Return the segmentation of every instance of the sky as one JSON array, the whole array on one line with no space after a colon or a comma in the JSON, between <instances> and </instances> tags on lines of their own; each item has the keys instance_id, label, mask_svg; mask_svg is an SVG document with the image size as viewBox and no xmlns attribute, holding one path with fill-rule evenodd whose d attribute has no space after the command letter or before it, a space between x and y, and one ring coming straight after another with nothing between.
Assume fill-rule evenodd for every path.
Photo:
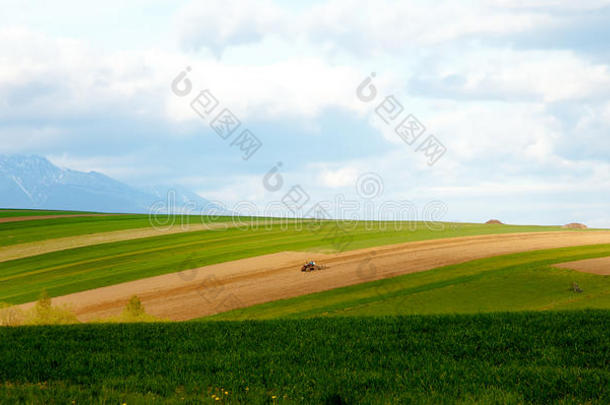
<instances>
[{"instance_id":1,"label":"sky","mask_svg":"<svg viewBox=\"0 0 610 405\"><path fill-rule=\"evenodd\" d=\"M92 2L0 0L0 154L41 154L58 166L87 171L96 170L133 186L160 184L184 186L204 197L250 214L276 209L315 210L318 203L333 216L365 219L393 216L479 222L494 218L514 224L562 224L578 221L597 228L610 226L610 0L363 1L353 0L305 1L184 1L146 0ZM223 126L227 110L241 125Z\"/></svg>"}]
</instances>

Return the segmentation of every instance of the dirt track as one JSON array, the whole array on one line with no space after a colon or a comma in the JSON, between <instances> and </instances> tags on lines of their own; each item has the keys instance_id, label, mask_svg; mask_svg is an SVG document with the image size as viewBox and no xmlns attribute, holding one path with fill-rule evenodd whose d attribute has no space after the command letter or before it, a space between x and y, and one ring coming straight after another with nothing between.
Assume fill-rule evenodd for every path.
<instances>
[{"instance_id":1,"label":"dirt track","mask_svg":"<svg viewBox=\"0 0 610 405\"><path fill-rule=\"evenodd\" d=\"M604 257L600 258L588 259L585 260L569 262L558 264L555 266L558 267L565 268L577 271L601 275L610 275L610 257Z\"/></svg>"},{"instance_id":2,"label":"dirt track","mask_svg":"<svg viewBox=\"0 0 610 405\"><path fill-rule=\"evenodd\" d=\"M476 236L415 242L364 249L329 255L300 252L286 252L229 262L77 293L53 299L54 304L71 304L79 319L83 321L119 314L131 295L138 294L148 312L154 315L175 320L185 320L261 303L404 274L428 270L441 266L460 263L480 258L525 251L573 246L610 243L610 232L603 231L589 232L579 232L567 231ZM312 257L321 263L328 265L329 269L308 273L299 272L300 263ZM24 310L34 304L23 304Z\"/></svg>"}]
</instances>

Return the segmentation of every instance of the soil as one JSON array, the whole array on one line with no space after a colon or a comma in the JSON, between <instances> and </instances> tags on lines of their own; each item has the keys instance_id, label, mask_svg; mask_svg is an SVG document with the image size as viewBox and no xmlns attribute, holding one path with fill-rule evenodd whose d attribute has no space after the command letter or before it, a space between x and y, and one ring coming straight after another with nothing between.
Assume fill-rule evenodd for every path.
<instances>
[{"instance_id":1,"label":"soil","mask_svg":"<svg viewBox=\"0 0 610 405\"><path fill-rule=\"evenodd\" d=\"M603 257L601 258L597 258L563 263L556 265L556 267L565 268L577 271L582 272L601 275L610 275L610 257Z\"/></svg>"},{"instance_id":2,"label":"soil","mask_svg":"<svg viewBox=\"0 0 610 405\"><path fill-rule=\"evenodd\" d=\"M587 226L581 223L568 223L570 224L563 225L562 228L569 229L587 229Z\"/></svg>"}]
</instances>

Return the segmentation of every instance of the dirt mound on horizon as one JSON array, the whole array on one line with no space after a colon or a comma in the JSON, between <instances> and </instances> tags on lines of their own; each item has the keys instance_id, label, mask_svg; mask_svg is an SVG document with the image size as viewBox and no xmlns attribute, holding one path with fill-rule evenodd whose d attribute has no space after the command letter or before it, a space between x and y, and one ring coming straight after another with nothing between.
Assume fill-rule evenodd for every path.
<instances>
[{"instance_id":1,"label":"dirt mound on horizon","mask_svg":"<svg viewBox=\"0 0 610 405\"><path fill-rule=\"evenodd\" d=\"M500 224L500 225L504 223L497 219L491 219L484 223L487 224Z\"/></svg>"},{"instance_id":2,"label":"dirt mound on horizon","mask_svg":"<svg viewBox=\"0 0 610 405\"><path fill-rule=\"evenodd\" d=\"M589 228L584 224L580 223L568 223L570 224L563 225L562 228L569 229L585 229Z\"/></svg>"}]
</instances>

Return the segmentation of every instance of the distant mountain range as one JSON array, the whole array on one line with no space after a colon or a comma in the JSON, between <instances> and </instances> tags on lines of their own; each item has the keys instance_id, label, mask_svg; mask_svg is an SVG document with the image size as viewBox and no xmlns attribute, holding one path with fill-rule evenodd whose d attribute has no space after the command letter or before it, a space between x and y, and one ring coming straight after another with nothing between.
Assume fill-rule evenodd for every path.
<instances>
[{"instance_id":1,"label":"distant mountain range","mask_svg":"<svg viewBox=\"0 0 610 405\"><path fill-rule=\"evenodd\" d=\"M181 186L155 186L144 189L135 188L120 182L100 173L91 171L87 173L58 167L54 165L45 158L40 156L0 155L0 208L51 209L125 213L147 213L152 209L159 213L164 212L189 212L194 214L209 213L226 215L231 213Z\"/></svg>"}]
</instances>

